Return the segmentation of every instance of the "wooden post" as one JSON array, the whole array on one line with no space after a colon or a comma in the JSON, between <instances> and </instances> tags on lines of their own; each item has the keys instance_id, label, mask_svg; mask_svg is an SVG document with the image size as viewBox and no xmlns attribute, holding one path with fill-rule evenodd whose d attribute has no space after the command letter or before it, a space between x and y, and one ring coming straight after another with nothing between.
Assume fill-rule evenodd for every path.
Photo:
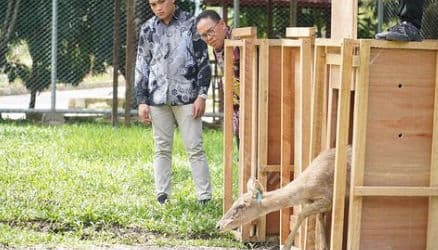
<instances>
[{"instance_id":1,"label":"wooden post","mask_svg":"<svg viewBox=\"0 0 438 250\"><path fill-rule=\"evenodd\" d=\"M336 148L336 152L334 176L334 190L333 199L331 236L330 249L335 250L342 250L343 234L344 216L345 194L346 190L347 156L346 151L348 142L350 103L352 72L353 45L353 41L349 39L344 39L342 44L341 53L342 59L340 73L340 82L339 97L337 117Z\"/></svg>"},{"instance_id":2,"label":"wooden post","mask_svg":"<svg viewBox=\"0 0 438 250\"><path fill-rule=\"evenodd\" d=\"M231 207L232 203L232 188L233 180L232 176L233 160L233 129L232 125L233 115L233 88L232 84L225 84L228 83L232 83L234 74L233 69L233 48L226 44L230 41L225 41L224 52L224 84L224 122L223 126L224 134L224 144L223 159L224 165L223 180L224 184L223 205L223 212L225 213Z\"/></svg>"},{"instance_id":3,"label":"wooden post","mask_svg":"<svg viewBox=\"0 0 438 250\"><path fill-rule=\"evenodd\" d=\"M430 183L431 187L438 187L438 52L436 58L435 83L434 111L433 125L432 148L431 152L432 158L431 156ZM438 249L438 240L437 242L438 234L438 197L436 196L434 197L430 197L429 202L429 215L427 237L427 249L430 250L434 249Z\"/></svg>"},{"instance_id":4,"label":"wooden post","mask_svg":"<svg viewBox=\"0 0 438 250\"><path fill-rule=\"evenodd\" d=\"M295 69L292 60L292 49L282 46L281 49L281 152L281 173L280 186L283 187L290 183L291 175L291 171L290 167L292 163L292 159L291 155L292 151L293 133L293 113L294 115L293 102L294 98L293 93L292 79L294 78ZM280 244L283 245L286 241L290 231L290 208L288 207L280 210Z\"/></svg>"},{"instance_id":5,"label":"wooden post","mask_svg":"<svg viewBox=\"0 0 438 250\"><path fill-rule=\"evenodd\" d=\"M331 30L331 38L334 39L352 38L353 39L357 38L357 27L358 5L358 0L332 0Z\"/></svg>"},{"instance_id":6,"label":"wooden post","mask_svg":"<svg viewBox=\"0 0 438 250\"><path fill-rule=\"evenodd\" d=\"M351 187L358 186L362 186L364 182L365 154L366 144L366 121L368 113L368 95L369 73L370 47L370 42L365 40L360 42L360 64L358 81L356 85L354 115L353 153L353 157L352 161L355 167L351 170L352 172ZM350 189L349 219L350 225L348 228L348 244L347 249L355 250L359 250L360 244L360 228L362 212L362 197L358 197L353 195L354 188Z\"/></svg>"},{"instance_id":7,"label":"wooden post","mask_svg":"<svg viewBox=\"0 0 438 250\"><path fill-rule=\"evenodd\" d=\"M268 92L269 90L269 45L268 40L264 39L260 40L259 51L259 56L262 60L259 61L259 74L258 103L259 103L258 122L258 178L262 185L266 188L267 186L267 174L260 166L268 166L268 126L269 108L268 110L269 96ZM257 234L259 239L265 238L266 234L266 216L263 216L258 219L257 226Z\"/></svg>"}]
</instances>

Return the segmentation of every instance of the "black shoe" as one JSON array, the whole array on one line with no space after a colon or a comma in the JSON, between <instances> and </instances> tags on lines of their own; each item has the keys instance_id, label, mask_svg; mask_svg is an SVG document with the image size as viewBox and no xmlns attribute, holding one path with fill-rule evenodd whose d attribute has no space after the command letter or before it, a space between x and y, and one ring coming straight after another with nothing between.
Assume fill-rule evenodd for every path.
<instances>
[{"instance_id":1,"label":"black shoe","mask_svg":"<svg viewBox=\"0 0 438 250\"><path fill-rule=\"evenodd\" d=\"M375 38L380 40L399 41L421 41L422 37L418 28L409 22L404 21L392 27L387 30L387 31L379 33L375 35Z\"/></svg>"},{"instance_id":2,"label":"black shoe","mask_svg":"<svg viewBox=\"0 0 438 250\"><path fill-rule=\"evenodd\" d=\"M199 204L203 205L207 204L210 200L209 198L206 199L198 200Z\"/></svg>"},{"instance_id":3,"label":"black shoe","mask_svg":"<svg viewBox=\"0 0 438 250\"><path fill-rule=\"evenodd\" d=\"M164 204L168 199L168 198L167 194L163 193L159 195L158 194L157 200L160 204Z\"/></svg>"}]
</instances>

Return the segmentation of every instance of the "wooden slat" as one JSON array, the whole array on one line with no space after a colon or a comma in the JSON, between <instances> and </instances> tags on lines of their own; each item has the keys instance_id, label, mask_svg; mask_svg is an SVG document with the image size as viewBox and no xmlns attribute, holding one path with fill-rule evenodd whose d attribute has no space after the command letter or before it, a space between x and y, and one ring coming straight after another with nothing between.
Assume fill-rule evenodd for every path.
<instances>
[{"instance_id":1,"label":"wooden slat","mask_svg":"<svg viewBox=\"0 0 438 250\"><path fill-rule=\"evenodd\" d=\"M259 62L258 101L259 105L258 106L259 110L258 114L258 166L259 164L258 173L258 177L262 184L266 189L267 185L267 177L266 173L261 166L266 166L268 163L267 157L268 147L268 109L269 69L269 49L268 42L265 38L256 40L260 43L259 48L259 58L263 58ZM263 216L258 219L257 233L260 237L266 234L266 216Z\"/></svg>"},{"instance_id":2,"label":"wooden slat","mask_svg":"<svg viewBox=\"0 0 438 250\"><path fill-rule=\"evenodd\" d=\"M341 87L339 93L338 113L336 139L336 152L334 178L333 211L332 209L332 226L331 245L330 249L342 249L344 217L344 212L346 185L347 164L346 160L347 156L346 152L348 141L350 102L350 87L353 73L352 68L353 45L350 39L344 39L342 50L343 62L341 66Z\"/></svg>"},{"instance_id":3,"label":"wooden slat","mask_svg":"<svg viewBox=\"0 0 438 250\"><path fill-rule=\"evenodd\" d=\"M224 187L223 210L224 214L231 207L232 203L232 179L233 157L233 130L232 126L233 114L233 90L232 86L233 78L233 47L225 47L224 57L224 63L225 67L224 72L224 120L224 148L223 152L224 164L223 173L224 177L223 182Z\"/></svg>"},{"instance_id":4,"label":"wooden slat","mask_svg":"<svg viewBox=\"0 0 438 250\"><path fill-rule=\"evenodd\" d=\"M243 47L243 40L233 40L225 39L224 44L225 49L227 47Z\"/></svg>"},{"instance_id":5,"label":"wooden slat","mask_svg":"<svg viewBox=\"0 0 438 250\"><path fill-rule=\"evenodd\" d=\"M326 55L327 59L327 64L336 65L341 65L342 59L340 54L334 54L330 53ZM353 56L353 61L352 66L354 67L358 67L360 64L360 60L359 56Z\"/></svg>"},{"instance_id":6,"label":"wooden slat","mask_svg":"<svg viewBox=\"0 0 438 250\"><path fill-rule=\"evenodd\" d=\"M252 124L251 126L253 110L251 110L252 106L252 90L254 73L253 61L255 57L255 48L251 40L243 40L244 47L241 50L240 59L241 57L240 66L240 110L239 133L240 140L239 151L239 185L240 195L241 195L247 192L247 183L251 175L252 165L251 167L252 133ZM253 225L243 225L241 230L242 234L242 239L245 240L251 238L253 230L252 229Z\"/></svg>"},{"instance_id":7,"label":"wooden slat","mask_svg":"<svg viewBox=\"0 0 438 250\"><path fill-rule=\"evenodd\" d=\"M371 44L371 47L375 48L396 49L410 49L429 50L438 50L438 41L436 40L425 40L421 42L415 42L403 43L391 41L370 39L372 40L369 40Z\"/></svg>"},{"instance_id":8,"label":"wooden slat","mask_svg":"<svg viewBox=\"0 0 438 250\"><path fill-rule=\"evenodd\" d=\"M295 60L300 62L296 66L296 73L295 88L295 130L294 163L295 167L294 170L295 176L301 173L308 166L310 161L309 156L310 149L311 107L312 86L313 54L312 55L313 38L300 38L303 42L300 53L295 53L298 55ZM304 224L305 226L300 228L300 237L305 241L304 248L310 250L314 249L316 243L315 232L315 225L316 221L314 216L310 216ZM298 211L300 207L294 207L294 211Z\"/></svg>"},{"instance_id":9,"label":"wooden slat","mask_svg":"<svg viewBox=\"0 0 438 250\"><path fill-rule=\"evenodd\" d=\"M270 46L272 47L277 46L294 47L301 47L302 42L301 40L287 39L269 39L268 41Z\"/></svg>"},{"instance_id":10,"label":"wooden slat","mask_svg":"<svg viewBox=\"0 0 438 250\"><path fill-rule=\"evenodd\" d=\"M358 4L358 0L332 0L331 21L331 38L336 39L349 38L353 38L353 39L357 38L357 26Z\"/></svg>"},{"instance_id":11,"label":"wooden slat","mask_svg":"<svg viewBox=\"0 0 438 250\"><path fill-rule=\"evenodd\" d=\"M388 196L411 197L415 197L434 196L438 196L438 187L406 187L390 186L392 187L386 186L355 186L353 190L353 196Z\"/></svg>"},{"instance_id":12,"label":"wooden slat","mask_svg":"<svg viewBox=\"0 0 438 250\"><path fill-rule=\"evenodd\" d=\"M252 74L252 85L251 89L252 95L252 100L251 129L252 138L251 143L251 177L255 178L259 176L258 173L259 160L258 157L258 147L259 143L258 140L258 105L259 101L258 97L259 93L258 88L258 78L257 63L258 53L255 47L254 40L252 40L252 47L254 50L253 56L250 61ZM260 228L266 228L266 223L265 219L259 219L255 221L256 227L255 236L258 241L266 241L266 234L264 229L260 231Z\"/></svg>"},{"instance_id":13,"label":"wooden slat","mask_svg":"<svg viewBox=\"0 0 438 250\"><path fill-rule=\"evenodd\" d=\"M238 28L234 28L232 31L232 35L233 39L239 39L252 38L256 38L257 36L257 27L242 27Z\"/></svg>"},{"instance_id":14,"label":"wooden slat","mask_svg":"<svg viewBox=\"0 0 438 250\"><path fill-rule=\"evenodd\" d=\"M342 39L338 39L332 38L333 39L322 38L319 38L315 39L315 46L335 47L339 48L342 44L343 40Z\"/></svg>"},{"instance_id":15,"label":"wooden slat","mask_svg":"<svg viewBox=\"0 0 438 250\"><path fill-rule=\"evenodd\" d=\"M311 128L310 133L310 144L309 161L313 160L321 151L321 147L323 120L324 115L323 114L324 98L325 94L324 91L324 87L326 76L326 60L325 47L321 46L315 46L315 56L314 63L315 67L314 72L312 88L312 93L311 116L311 120L310 124Z\"/></svg>"},{"instance_id":16,"label":"wooden slat","mask_svg":"<svg viewBox=\"0 0 438 250\"><path fill-rule=\"evenodd\" d=\"M251 89L252 95L252 102L251 127L252 125L251 131L252 135L251 136L252 140L251 149L251 176L256 179L257 175L257 167L259 166L258 155L258 114L258 101L259 103L258 96L259 92L258 91L258 73L257 64L258 52L253 42L252 46L254 50L254 55L251 59L250 63L252 68L251 70L252 74L252 85Z\"/></svg>"},{"instance_id":17,"label":"wooden slat","mask_svg":"<svg viewBox=\"0 0 438 250\"><path fill-rule=\"evenodd\" d=\"M290 38L300 38L305 37L309 38L310 37L314 37L316 33L316 28L314 27L287 27L285 37Z\"/></svg>"},{"instance_id":18,"label":"wooden slat","mask_svg":"<svg viewBox=\"0 0 438 250\"><path fill-rule=\"evenodd\" d=\"M369 74L370 48L370 41L361 41L359 53L360 53L360 64L358 80L356 85L353 129L353 146L352 165L351 182L350 186L354 187L356 186L363 185L364 181L365 156L366 144L366 136L367 128L366 124L368 111L368 96ZM358 250L360 245L360 227L362 212L362 198L354 196L352 193L355 188L350 188L349 220L348 235L348 244L347 249Z\"/></svg>"},{"instance_id":19,"label":"wooden slat","mask_svg":"<svg viewBox=\"0 0 438 250\"><path fill-rule=\"evenodd\" d=\"M438 52L436 55L435 85L434 108L433 126L432 143L431 158L430 181L430 186L436 188L438 185ZM427 236L427 249L429 250L438 249L438 212L438 197L431 197L429 200L429 214Z\"/></svg>"},{"instance_id":20,"label":"wooden slat","mask_svg":"<svg viewBox=\"0 0 438 250\"><path fill-rule=\"evenodd\" d=\"M257 232L256 230L257 239L260 239L260 241L264 241L267 239L266 230L266 216L262 216L258 218L256 222L257 224ZM259 182L264 186L262 187L267 187L267 174L265 173L261 173L259 172L258 178Z\"/></svg>"},{"instance_id":21,"label":"wooden slat","mask_svg":"<svg viewBox=\"0 0 438 250\"><path fill-rule=\"evenodd\" d=\"M281 172L281 165L278 165L273 164L269 165L259 165L259 173L262 172L262 173ZM295 165L289 165L289 169L293 172L294 166Z\"/></svg>"},{"instance_id":22,"label":"wooden slat","mask_svg":"<svg viewBox=\"0 0 438 250\"><path fill-rule=\"evenodd\" d=\"M292 56L291 49L283 47L281 49L281 173L280 186L283 187L289 183L291 177L289 168L292 163L292 157L291 159L293 135L292 133L293 123L293 107L292 84L292 80L294 77L295 70L292 61ZM280 214L280 244L284 244L286 241L290 231L289 229L290 221L290 207L281 209Z\"/></svg>"}]
</instances>

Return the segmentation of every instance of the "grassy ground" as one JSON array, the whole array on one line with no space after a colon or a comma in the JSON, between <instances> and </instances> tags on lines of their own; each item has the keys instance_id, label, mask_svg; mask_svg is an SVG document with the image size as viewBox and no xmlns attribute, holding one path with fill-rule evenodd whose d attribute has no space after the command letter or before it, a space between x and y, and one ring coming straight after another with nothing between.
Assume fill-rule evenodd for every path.
<instances>
[{"instance_id":1,"label":"grassy ground","mask_svg":"<svg viewBox=\"0 0 438 250\"><path fill-rule=\"evenodd\" d=\"M128 128L124 127L113 129L110 125L103 123L87 123L67 124L61 127L50 127L26 123L0 122L0 247L47 246L80 247L92 245L110 245L115 244L169 246L215 246L244 248L228 234L217 233L213 228L222 213L222 132L217 130L206 130L204 135L205 147L211 171L215 198L208 205L202 206L197 203L187 157L178 133L175 139L173 165L173 195L169 203L163 206L157 204L154 193L152 160L153 156L153 141L150 128L139 125Z\"/></svg>"}]
</instances>

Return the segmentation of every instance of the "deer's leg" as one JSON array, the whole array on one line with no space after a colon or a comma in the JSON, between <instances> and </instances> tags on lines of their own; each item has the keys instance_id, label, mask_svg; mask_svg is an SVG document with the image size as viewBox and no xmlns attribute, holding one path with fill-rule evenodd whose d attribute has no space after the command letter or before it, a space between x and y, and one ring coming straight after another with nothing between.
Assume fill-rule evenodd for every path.
<instances>
[{"instance_id":1,"label":"deer's leg","mask_svg":"<svg viewBox=\"0 0 438 250\"><path fill-rule=\"evenodd\" d=\"M326 227L324 218L324 214L322 213L318 213L317 216L318 221L320 226L319 225L320 231L319 230L320 238L320 245L321 249L325 250L329 248L328 247L326 235Z\"/></svg>"},{"instance_id":2,"label":"deer's leg","mask_svg":"<svg viewBox=\"0 0 438 250\"><path fill-rule=\"evenodd\" d=\"M304 205L300 213L298 214L296 222L293 227L287 239L283 248L283 250L290 249L293 243L293 242L296 232L300 226L304 219L313 214L321 213L330 210L331 206L331 200L320 199L316 200L310 204Z\"/></svg>"}]
</instances>

